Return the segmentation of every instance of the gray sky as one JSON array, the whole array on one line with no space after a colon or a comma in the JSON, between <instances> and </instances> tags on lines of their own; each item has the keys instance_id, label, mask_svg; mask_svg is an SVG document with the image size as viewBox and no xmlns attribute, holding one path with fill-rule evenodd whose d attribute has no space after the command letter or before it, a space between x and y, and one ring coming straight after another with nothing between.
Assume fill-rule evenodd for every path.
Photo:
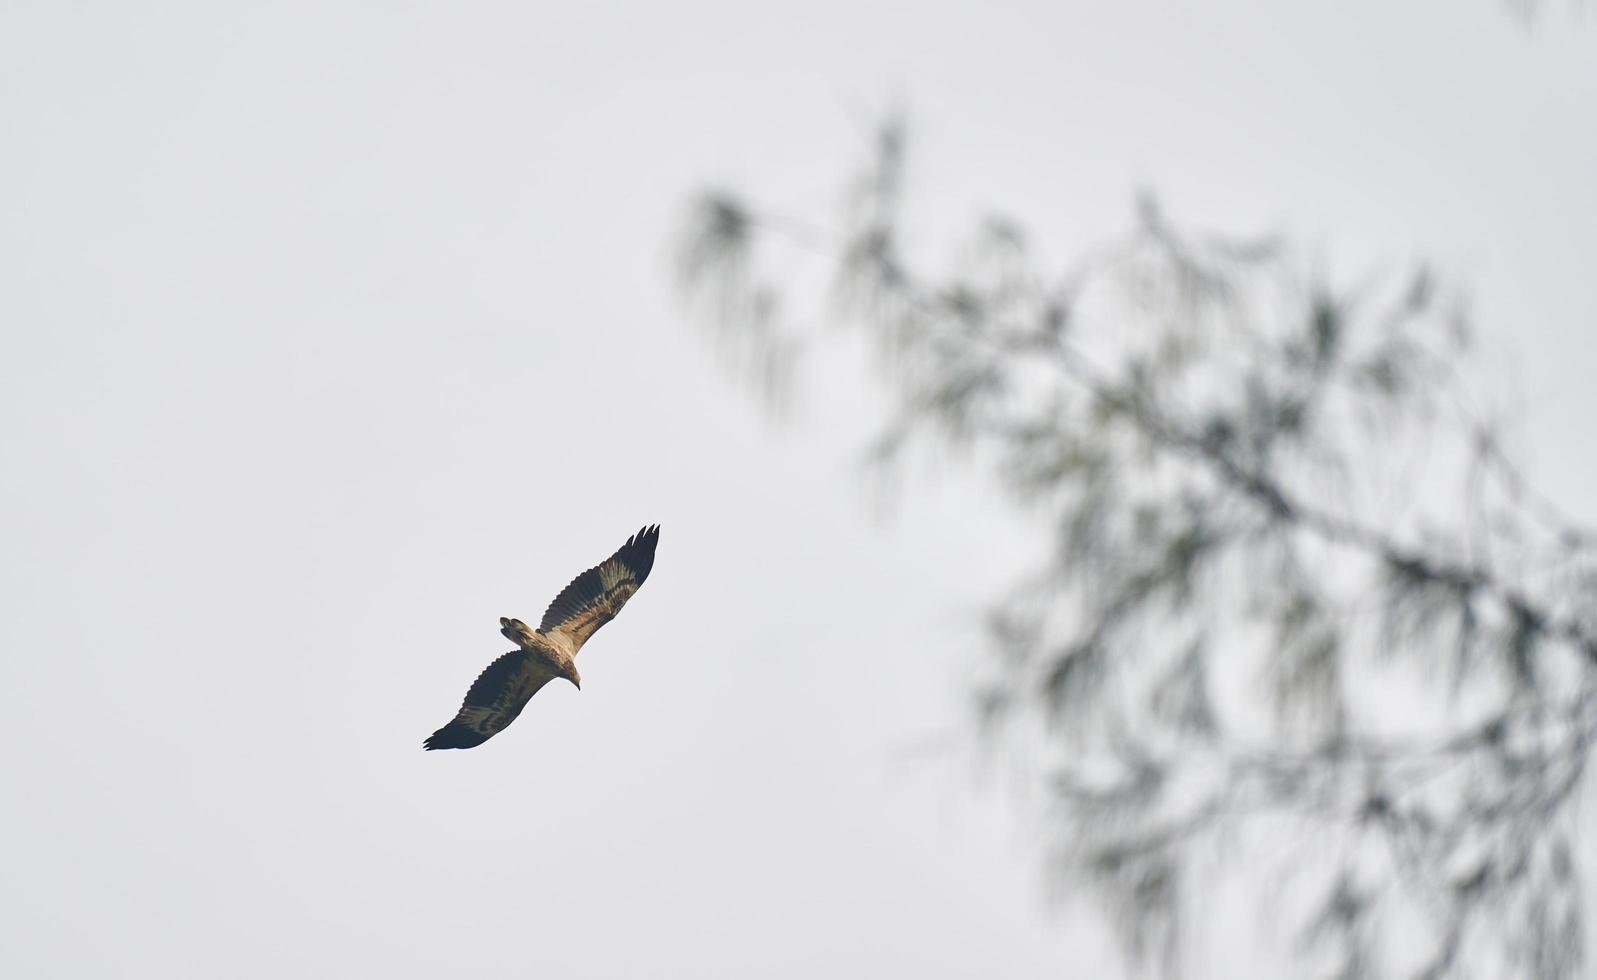
<instances>
[{"instance_id":1,"label":"gray sky","mask_svg":"<svg viewBox=\"0 0 1597 980\"><path fill-rule=\"evenodd\" d=\"M828 209L877 111L897 98L913 109L917 217L930 241L994 206L1022 217L1059 261L1125 226L1134 190L1155 187L1176 217L1243 231L1286 229L1352 276L1426 256L1472 289L1485 340L1518 390L1531 471L1550 494L1591 518L1597 493L1591 366L1597 355L1597 23L1558 9L1526 28L1500 2L1270 2L858 5L421 3L81 4L12 1L0 9L0 555L0 704L6 872L0 887L0 958L14 976L425 976L482 969L565 977L1100 976L1104 949L1089 920L1048 914L1022 819L985 790L957 744L972 615L1028 558L1023 537L980 488L958 483L911 495L884 521L852 465L861 397L817 377L796 424L772 429L675 304L669 250L686 194L710 180L745 186L803 213ZM559 587L645 522L664 524L654 577L582 655L583 692L551 685L508 732L473 752L422 753L419 740L450 717L473 676L502 650L496 617L536 618Z\"/></svg>"}]
</instances>

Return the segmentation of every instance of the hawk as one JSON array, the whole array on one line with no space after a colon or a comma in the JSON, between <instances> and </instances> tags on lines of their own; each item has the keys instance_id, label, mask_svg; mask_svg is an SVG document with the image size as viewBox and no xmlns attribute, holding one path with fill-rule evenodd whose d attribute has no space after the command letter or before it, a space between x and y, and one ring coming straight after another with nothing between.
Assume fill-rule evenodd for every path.
<instances>
[{"instance_id":1,"label":"hawk","mask_svg":"<svg viewBox=\"0 0 1597 980\"><path fill-rule=\"evenodd\" d=\"M609 559L577 576L551 603L535 631L517 619L501 618L501 633L519 647L492 662L471 686L456 717L424 741L425 750L471 748L481 744L511 724L536 692L554 678L565 678L580 689L581 680L574 663L575 654L596 631L616 615L647 578L653 565L660 527L653 524L633 535Z\"/></svg>"}]
</instances>

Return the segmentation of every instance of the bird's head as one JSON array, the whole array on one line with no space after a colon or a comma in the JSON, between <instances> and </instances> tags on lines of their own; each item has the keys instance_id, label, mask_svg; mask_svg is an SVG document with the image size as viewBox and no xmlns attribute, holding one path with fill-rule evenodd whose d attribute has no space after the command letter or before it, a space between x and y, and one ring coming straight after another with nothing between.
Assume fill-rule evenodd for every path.
<instances>
[{"instance_id":1,"label":"bird's head","mask_svg":"<svg viewBox=\"0 0 1597 980\"><path fill-rule=\"evenodd\" d=\"M569 681L580 690L581 686L581 679L574 663L567 663L560 675Z\"/></svg>"}]
</instances>

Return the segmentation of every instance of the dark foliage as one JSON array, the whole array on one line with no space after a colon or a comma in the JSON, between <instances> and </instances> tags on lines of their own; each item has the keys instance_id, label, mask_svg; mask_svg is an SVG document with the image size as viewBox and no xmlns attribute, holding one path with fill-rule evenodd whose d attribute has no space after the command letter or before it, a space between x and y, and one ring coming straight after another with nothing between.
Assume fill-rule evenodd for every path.
<instances>
[{"instance_id":1,"label":"dark foliage","mask_svg":"<svg viewBox=\"0 0 1597 980\"><path fill-rule=\"evenodd\" d=\"M1306 976L1576 977L1584 964L1580 883L1571 852L1572 809L1597 723L1592 664L1597 658L1597 559L1592 540L1526 486L1465 380L1470 337L1463 309L1424 267L1380 288L1340 289L1314 275L1281 244L1201 236L1177 228L1145 200L1133 232L1055 276L1037 269L1018 225L997 219L980 226L952 269L932 273L910 258L900 227L903 126L889 122L832 235L762 212L733 193L709 193L695 205L681 254L684 287L768 391L791 377L795 352L814 340L779 317L780 297L803 296L830 279L829 301L879 355L898 407L874 443L878 460L899 463L918 446L960 447L959 460L988 471L1052 544L1038 574L1012 588L990 611L991 677L973 699L998 744L1012 746L1047 801L1052 875L1109 911L1130 960L1157 974L1178 974L1183 940L1223 868L1213 859L1221 847L1256 880L1291 882L1272 902L1299 945Z\"/></svg>"}]
</instances>

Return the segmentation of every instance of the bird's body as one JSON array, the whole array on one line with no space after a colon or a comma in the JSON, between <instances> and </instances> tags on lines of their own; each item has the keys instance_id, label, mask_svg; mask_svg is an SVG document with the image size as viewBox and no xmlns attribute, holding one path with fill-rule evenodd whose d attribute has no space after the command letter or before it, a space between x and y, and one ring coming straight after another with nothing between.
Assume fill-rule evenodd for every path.
<instances>
[{"instance_id":1,"label":"bird's body","mask_svg":"<svg viewBox=\"0 0 1597 980\"><path fill-rule=\"evenodd\" d=\"M517 619L501 618L501 633L517 644L518 649L503 655L489 665L473 683L456 717L423 742L425 749L470 748L482 743L512 723L533 695L552 679L565 678L580 688L581 680L573 660L587 639L614 616L643 583L652 568L659 532L658 525L643 528L604 562L580 574L551 603L536 631Z\"/></svg>"}]
</instances>

